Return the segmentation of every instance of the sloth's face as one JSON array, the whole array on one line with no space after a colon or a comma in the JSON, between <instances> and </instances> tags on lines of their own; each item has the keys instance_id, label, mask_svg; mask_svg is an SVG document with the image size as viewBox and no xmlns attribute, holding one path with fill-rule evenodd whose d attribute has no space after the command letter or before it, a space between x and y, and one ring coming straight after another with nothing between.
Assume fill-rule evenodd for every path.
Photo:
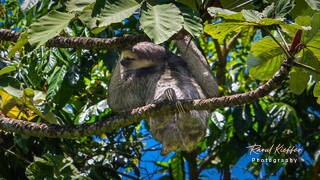
<instances>
[{"instance_id":1,"label":"sloth's face","mask_svg":"<svg viewBox=\"0 0 320 180\"><path fill-rule=\"evenodd\" d=\"M120 64L127 70L136 70L144 68L152 67L157 65L158 64L154 61L147 59L141 59L134 53L130 51L126 50L124 51L122 51L121 55Z\"/></svg>"}]
</instances>

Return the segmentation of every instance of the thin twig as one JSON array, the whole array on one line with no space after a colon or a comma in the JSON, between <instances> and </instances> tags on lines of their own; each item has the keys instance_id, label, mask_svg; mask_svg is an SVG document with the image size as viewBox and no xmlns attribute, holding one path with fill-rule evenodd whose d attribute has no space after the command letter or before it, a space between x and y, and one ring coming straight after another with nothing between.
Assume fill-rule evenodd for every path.
<instances>
[{"instance_id":1,"label":"thin twig","mask_svg":"<svg viewBox=\"0 0 320 180\"><path fill-rule=\"evenodd\" d=\"M265 29L273 40L275 41L284 52L287 56L289 58L290 58L294 59L293 55L290 54L286 49L273 35L269 30L270 29L266 28Z\"/></svg>"}]
</instances>

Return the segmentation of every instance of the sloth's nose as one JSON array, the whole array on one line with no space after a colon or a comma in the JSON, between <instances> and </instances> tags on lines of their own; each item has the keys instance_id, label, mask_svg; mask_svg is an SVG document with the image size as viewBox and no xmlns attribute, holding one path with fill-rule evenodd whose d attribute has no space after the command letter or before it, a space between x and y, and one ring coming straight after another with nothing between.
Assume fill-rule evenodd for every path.
<instances>
[{"instance_id":1,"label":"sloth's nose","mask_svg":"<svg viewBox=\"0 0 320 180\"><path fill-rule=\"evenodd\" d=\"M130 65L134 59L132 58L126 57L124 58L120 61L121 65L125 67Z\"/></svg>"},{"instance_id":2,"label":"sloth's nose","mask_svg":"<svg viewBox=\"0 0 320 180\"><path fill-rule=\"evenodd\" d=\"M122 59L124 60L121 60L120 64L123 66L125 66L125 67L130 65L131 63L131 61L126 59Z\"/></svg>"}]
</instances>

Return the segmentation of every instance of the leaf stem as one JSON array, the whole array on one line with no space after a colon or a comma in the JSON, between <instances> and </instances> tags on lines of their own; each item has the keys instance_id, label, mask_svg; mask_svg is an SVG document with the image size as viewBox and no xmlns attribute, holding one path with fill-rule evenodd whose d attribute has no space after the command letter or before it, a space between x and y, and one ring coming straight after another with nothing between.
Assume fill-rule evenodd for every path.
<instances>
[{"instance_id":1,"label":"leaf stem","mask_svg":"<svg viewBox=\"0 0 320 180\"><path fill-rule=\"evenodd\" d=\"M299 67L305 69L306 69L320 75L320 71L319 71L312 67L295 61L293 62L293 66Z\"/></svg>"}]
</instances>

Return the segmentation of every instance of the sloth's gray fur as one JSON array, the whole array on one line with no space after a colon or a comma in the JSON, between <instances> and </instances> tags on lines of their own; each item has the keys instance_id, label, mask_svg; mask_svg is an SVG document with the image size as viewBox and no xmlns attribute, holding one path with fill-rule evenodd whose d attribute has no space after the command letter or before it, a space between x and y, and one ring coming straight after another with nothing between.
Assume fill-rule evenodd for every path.
<instances>
[{"instance_id":1,"label":"sloth's gray fur","mask_svg":"<svg viewBox=\"0 0 320 180\"><path fill-rule=\"evenodd\" d=\"M189 68L198 68L196 67L187 67L187 63L180 57L171 53L161 46L148 42L141 42L123 51L120 59L117 63L111 78L109 89L108 103L113 110L118 112L125 111L152 103L167 100L194 99L198 99L207 98L206 94L211 94L204 91L190 72ZM198 143L205 135L207 127L207 123L210 113L209 111L198 111L194 110L189 112L184 112L182 108L177 104L181 111L178 113L169 113L154 117L150 117L148 121L151 132L156 139L163 144L162 153L165 154L175 150L191 151L195 149Z\"/></svg>"}]
</instances>

